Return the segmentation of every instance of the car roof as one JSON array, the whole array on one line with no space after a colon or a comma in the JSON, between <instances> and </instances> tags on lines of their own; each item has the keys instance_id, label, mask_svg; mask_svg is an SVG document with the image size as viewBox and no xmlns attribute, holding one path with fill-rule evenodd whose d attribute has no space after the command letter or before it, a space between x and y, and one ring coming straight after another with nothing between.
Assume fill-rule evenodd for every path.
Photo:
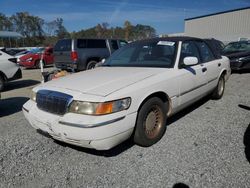
<instances>
[{"instance_id":1,"label":"car roof","mask_svg":"<svg viewBox=\"0 0 250 188\"><path fill-rule=\"evenodd\" d=\"M194 37L184 36L180 36L178 37L160 37L148 39L146 39L135 41L136 42L140 42L138 43L143 42L147 42L162 41L168 41L177 42L181 41L194 40L204 40L199 38Z\"/></svg>"}]
</instances>

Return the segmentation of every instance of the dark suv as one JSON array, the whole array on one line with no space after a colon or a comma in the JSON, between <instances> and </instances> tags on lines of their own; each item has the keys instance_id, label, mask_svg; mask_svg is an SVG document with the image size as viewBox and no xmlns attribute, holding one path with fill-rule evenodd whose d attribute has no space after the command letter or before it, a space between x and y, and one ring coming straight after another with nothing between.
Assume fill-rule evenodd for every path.
<instances>
[{"instance_id":1,"label":"dark suv","mask_svg":"<svg viewBox=\"0 0 250 188\"><path fill-rule=\"evenodd\" d=\"M54 61L56 68L66 70L83 71L81 70L91 69L95 67L95 65L103 59L109 57L114 51L128 43L124 40L110 39L62 39L57 42L54 48Z\"/></svg>"}]
</instances>

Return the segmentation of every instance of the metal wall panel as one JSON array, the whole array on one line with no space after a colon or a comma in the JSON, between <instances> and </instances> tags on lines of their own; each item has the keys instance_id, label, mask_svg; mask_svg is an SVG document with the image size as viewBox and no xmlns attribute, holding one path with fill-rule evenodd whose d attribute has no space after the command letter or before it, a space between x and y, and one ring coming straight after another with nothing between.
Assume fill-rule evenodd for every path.
<instances>
[{"instance_id":1,"label":"metal wall panel","mask_svg":"<svg viewBox=\"0 0 250 188\"><path fill-rule=\"evenodd\" d=\"M240 10L236 11L228 12L220 14L211 15L211 16L197 18L186 20L185 21L185 33L187 36L191 36L203 38L215 38L225 42L236 41L240 39L238 38L246 38L250 39L250 8L248 9Z\"/></svg>"}]
</instances>

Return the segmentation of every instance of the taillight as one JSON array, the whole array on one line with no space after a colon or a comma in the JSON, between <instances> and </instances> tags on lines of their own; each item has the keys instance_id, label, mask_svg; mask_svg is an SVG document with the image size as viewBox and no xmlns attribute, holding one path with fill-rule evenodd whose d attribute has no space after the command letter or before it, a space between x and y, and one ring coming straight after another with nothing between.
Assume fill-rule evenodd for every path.
<instances>
[{"instance_id":1,"label":"taillight","mask_svg":"<svg viewBox=\"0 0 250 188\"><path fill-rule=\"evenodd\" d=\"M78 55L76 51L72 51L71 54L71 58L73 61L77 61L78 59Z\"/></svg>"},{"instance_id":2,"label":"taillight","mask_svg":"<svg viewBox=\"0 0 250 188\"><path fill-rule=\"evenodd\" d=\"M8 60L14 63L17 63L17 58L9 58Z\"/></svg>"}]
</instances>

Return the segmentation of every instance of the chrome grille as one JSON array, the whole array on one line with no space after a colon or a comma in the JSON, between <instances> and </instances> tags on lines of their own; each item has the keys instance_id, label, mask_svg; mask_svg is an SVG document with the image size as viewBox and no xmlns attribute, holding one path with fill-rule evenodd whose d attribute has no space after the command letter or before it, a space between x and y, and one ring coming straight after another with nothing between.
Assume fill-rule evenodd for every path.
<instances>
[{"instance_id":1,"label":"chrome grille","mask_svg":"<svg viewBox=\"0 0 250 188\"><path fill-rule=\"evenodd\" d=\"M65 114L67 111L68 106L71 101L72 101L73 97L70 95L69 95L59 92L48 90L39 90L37 93L36 97L37 107L42 110L51 113L61 115Z\"/></svg>"}]
</instances>

